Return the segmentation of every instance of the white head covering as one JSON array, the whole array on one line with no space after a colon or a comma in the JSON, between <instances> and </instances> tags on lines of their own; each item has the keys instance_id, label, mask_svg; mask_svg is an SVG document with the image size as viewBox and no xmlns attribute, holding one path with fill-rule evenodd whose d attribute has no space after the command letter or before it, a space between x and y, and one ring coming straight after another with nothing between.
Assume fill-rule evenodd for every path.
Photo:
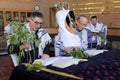
<instances>
[{"instance_id":1,"label":"white head covering","mask_svg":"<svg viewBox=\"0 0 120 80\"><path fill-rule=\"evenodd\" d=\"M56 17L57 23L59 27L59 33L61 40L62 41L64 46L67 47L74 47L72 46L79 47L80 45L80 39L78 35L70 33L66 28L65 26L65 22L67 14L71 11L69 10L61 10L56 13Z\"/></svg>"},{"instance_id":2,"label":"white head covering","mask_svg":"<svg viewBox=\"0 0 120 80\"><path fill-rule=\"evenodd\" d=\"M59 29L60 31L58 32L63 32L60 30L65 30L65 23L64 25L65 19L70 10L61 10L57 12L56 15L56 20L59 27Z\"/></svg>"}]
</instances>

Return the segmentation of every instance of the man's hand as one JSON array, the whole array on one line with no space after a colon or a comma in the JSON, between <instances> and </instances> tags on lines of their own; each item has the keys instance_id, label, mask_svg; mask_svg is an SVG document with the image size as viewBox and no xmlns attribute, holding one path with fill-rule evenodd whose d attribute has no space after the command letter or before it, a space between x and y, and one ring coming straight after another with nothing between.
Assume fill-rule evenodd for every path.
<instances>
[{"instance_id":1,"label":"man's hand","mask_svg":"<svg viewBox=\"0 0 120 80\"><path fill-rule=\"evenodd\" d=\"M93 35L96 36L100 33L97 32L93 32Z\"/></svg>"},{"instance_id":2,"label":"man's hand","mask_svg":"<svg viewBox=\"0 0 120 80\"><path fill-rule=\"evenodd\" d=\"M65 47L65 51L68 53L72 53L71 52L80 50L80 48L76 46L74 47Z\"/></svg>"},{"instance_id":3,"label":"man's hand","mask_svg":"<svg viewBox=\"0 0 120 80\"><path fill-rule=\"evenodd\" d=\"M41 59L49 58L50 56L47 54L43 54L41 57Z\"/></svg>"},{"instance_id":4,"label":"man's hand","mask_svg":"<svg viewBox=\"0 0 120 80\"><path fill-rule=\"evenodd\" d=\"M21 45L20 46L21 51L23 49L29 49L30 45L30 43L25 42Z\"/></svg>"},{"instance_id":5,"label":"man's hand","mask_svg":"<svg viewBox=\"0 0 120 80\"><path fill-rule=\"evenodd\" d=\"M73 51L73 47L66 47L65 50L67 53L71 53Z\"/></svg>"}]
</instances>

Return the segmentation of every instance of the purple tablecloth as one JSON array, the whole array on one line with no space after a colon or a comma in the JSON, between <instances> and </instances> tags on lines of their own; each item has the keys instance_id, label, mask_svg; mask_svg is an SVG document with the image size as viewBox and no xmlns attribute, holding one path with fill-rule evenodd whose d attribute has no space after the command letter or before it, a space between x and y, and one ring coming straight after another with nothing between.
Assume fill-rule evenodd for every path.
<instances>
[{"instance_id":1,"label":"purple tablecloth","mask_svg":"<svg viewBox=\"0 0 120 80\"><path fill-rule=\"evenodd\" d=\"M47 68L52 69L58 71L69 73L77 76L80 77L84 78L84 80L120 80L120 50L116 50L118 49L114 50L110 50L97 55L90 58L89 58L87 62L83 62L78 64L79 65L75 65L62 69L51 66L47 66ZM10 80L76 80L71 78L60 76L61 75L56 75L51 73L40 71L41 72L36 72L34 71L28 72L24 69L26 69L26 67L22 65L18 65L20 66L15 67L11 75Z\"/></svg>"}]
</instances>

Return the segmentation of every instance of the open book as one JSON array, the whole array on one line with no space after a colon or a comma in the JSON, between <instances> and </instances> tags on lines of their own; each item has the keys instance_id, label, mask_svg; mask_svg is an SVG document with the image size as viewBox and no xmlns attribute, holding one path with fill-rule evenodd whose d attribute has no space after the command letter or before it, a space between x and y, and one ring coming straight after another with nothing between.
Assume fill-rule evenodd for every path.
<instances>
[{"instance_id":1,"label":"open book","mask_svg":"<svg viewBox=\"0 0 120 80\"><path fill-rule=\"evenodd\" d=\"M52 65L53 66L61 68L65 68L71 66L72 65L76 65L80 62L78 61L87 61L87 59L80 59L70 58L68 59L59 59L55 61Z\"/></svg>"},{"instance_id":2,"label":"open book","mask_svg":"<svg viewBox=\"0 0 120 80\"><path fill-rule=\"evenodd\" d=\"M52 66L59 67L59 68L63 68L76 64L80 63L78 62L81 61L87 61L87 59L76 59L72 57L49 57L51 58L41 59L37 59L33 62L38 61L43 62L41 63L45 66L53 64L52 65Z\"/></svg>"},{"instance_id":3,"label":"open book","mask_svg":"<svg viewBox=\"0 0 120 80\"><path fill-rule=\"evenodd\" d=\"M74 58L72 57L52 57L48 58L42 59L37 59L33 62L38 61L42 62L43 65L46 66L51 64L55 61L59 59L65 59Z\"/></svg>"},{"instance_id":4,"label":"open book","mask_svg":"<svg viewBox=\"0 0 120 80\"><path fill-rule=\"evenodd\" d=\"M91 50L86 50L85 52L92 56L102 53L105 51L109 51L107 50L102 50L90 49Z\"/></svg>"}]
</instances>

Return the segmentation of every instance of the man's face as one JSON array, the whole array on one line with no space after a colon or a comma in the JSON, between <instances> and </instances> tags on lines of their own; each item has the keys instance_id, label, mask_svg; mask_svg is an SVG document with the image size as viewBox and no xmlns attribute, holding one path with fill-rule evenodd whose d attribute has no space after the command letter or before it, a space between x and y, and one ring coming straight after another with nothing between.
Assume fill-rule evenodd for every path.
<instances>
[{"instance_id":1,"label":"man's face","mask_svg":"<svg viewBox=\"0 0 120 80\"><path fill-rule=\"evenodd\" d=\"M36 18L31 18L30 21L30 27L32 31L36 31L37 30L41 27L43 23L43 19L38 17L34 17Z\"/></svg>"},{"instance_id":2,"label":"man's face","mask_svg":"<svg viewBox=\"0 0 120 80\"><path fill-rule=\"evenodd\" d=\"M83 30L87 25L88 23L88 19L85 17L81 17L79 21L78 19L76 23L79 30Z\"/></svg>"},{"instance_id":3,"label":"man's face","mask_svg":"<svg viewBox=\"0 0 120 80\"><path fill-rule=\"evenodd\" d=\"M97 18L92 18L91 21L92 24L96 24L97 22Z\"/></svg>"}]
</instances>

